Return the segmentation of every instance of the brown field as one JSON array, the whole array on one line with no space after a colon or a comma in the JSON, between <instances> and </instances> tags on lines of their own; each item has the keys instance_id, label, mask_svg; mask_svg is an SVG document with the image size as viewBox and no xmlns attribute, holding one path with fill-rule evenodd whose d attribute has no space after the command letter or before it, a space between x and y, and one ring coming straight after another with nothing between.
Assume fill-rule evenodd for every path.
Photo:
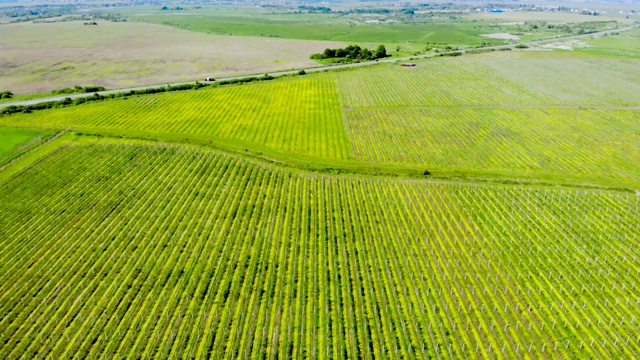
<instances>
[{"instance_id":1,"label":"brown field","mask_svg":"<svg viewBox=\"0 0 640 360\"><path fill-rule=\"evenodd\" d=\"M329 47L341 47L346 45L334 42L280 39L273 38L208 35L159 25L140 23L114 23L98 20L98 26L86 26L81 22L73 22L42 24L25 23L0 25L0 83L3 90L10 90L17 94L37 93L77 85L100 85L109 88L115 88L159 84L200 79L206 76L225 76L267 72L316 65L308 56Z\"/></svg>"}]
</instances>

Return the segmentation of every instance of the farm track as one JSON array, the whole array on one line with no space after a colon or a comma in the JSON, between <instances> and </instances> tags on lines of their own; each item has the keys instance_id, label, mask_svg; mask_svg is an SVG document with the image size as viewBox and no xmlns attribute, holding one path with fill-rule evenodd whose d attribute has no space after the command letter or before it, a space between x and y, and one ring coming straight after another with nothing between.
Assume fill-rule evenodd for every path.
<instances>
[{"instance_id":1,"label":"farm track","mask_svg":"<svg viewBox=\"0 0 640 360\"><path fill-rule=\"evenodd\" d=\"M640 197L612 192L575 191L306 174L187 146L99 143L65 145L32 167L4 182L0 188L0 282L0 357L157 357L430 358L637 358L640 354L638 307Z\"/></svg>"}]
</instances>

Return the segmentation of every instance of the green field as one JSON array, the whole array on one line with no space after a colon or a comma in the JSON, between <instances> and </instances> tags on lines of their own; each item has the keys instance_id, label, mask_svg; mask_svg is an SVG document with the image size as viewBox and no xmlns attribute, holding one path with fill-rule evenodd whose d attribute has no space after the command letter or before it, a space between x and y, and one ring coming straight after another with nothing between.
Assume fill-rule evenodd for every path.
<instances>
[{"instance_id":1,"label":"green field","mask_svg":"<svg viewBox=\"0 0 640 360\"><path fill-rule=\"evenodd\" d=\"M339 103L333 78L326 75L258 84L162 94L157 96L144 96L123 100L111 101L50 111L1 118L0 122L6 121L15 125L62 126L85 132L109 132L130 136L134 135L187 141L192 140L215 140L259 150L263 149L333 159L341 159L348 156L348 145L343 129Z\"/></svg>"},{"instance_id":2,"label":"green field","mask_svg":"<svg viewBox=\"0 0 640 360\"><path fill-rule=\"evenodd\" d=\"M25 129L7 128L0 128L0 159L8 155L19 147L24 145L42 133L42 131Z\"/></svg>"},{"instance_id":3,"label":"green field","mask_svg":"<svg viewBox=\"0 0 640 360\"><path fill-rule=\"evenodd\" d=\"M419 24L370 24L352 21L333 15L285 15L280 17L266 16L257 16L247 17L240 14L217 16L217 11L197 16L182 16L178 13L167 16L162 15L141 17L138 21L142 21L177 27L195 31L221 35L248 36L270 36L283 38L334 41L354 43L382 43L386 44L411 43L417 43L421 44L432 43L478 45L487 40L478 35L498 30L515 30L515 27L506 26L502 28L493 27L487 24L481 25L471 23L463 24L442 20ZM504 42L496 40L497 44Z\"/></svg>"},{"instance_id":4,"label":"green field","mask_svg":"<svg viewBox=\"0 0 640 360\"><path fill-rule=\"evenodd\" d=\"M637 196L594 192L315 175L300 173L188 146L104 141L70 143L54 150L40 162L4 183L0 191L0 238L4 239L0 259L2 321L0 357L125 357L361 358L494 357L631 358L639 355L637 305L639 203Z\"/></svg>"},{"instance_id":5,"label":"green field","mask_svg":"<svg viewBox=\"0 0 640 360\"><path fill-rule=\"evenodd\" d=\"M253 85L243 85L139 97L0 118L0 124L14 126L42 126L86 132L184 142L206 143L298 165L345 168L369 172L372 166L388 173L401 166L405 172L420 173L426 169L444 175L464 173L469 176L537 179L566 184L576 183L633 188L640 187L640 154L637 117L640 100L640 76L636 70L637 60L559 54L550 58L547 52L516 52L512 51L423 61L415 68L402 68L394 64L384 64L356 70L309 75Z\"/></svg>"},{"instance_id":6,"label":"green field","mask_svg":"<svg viewBox=\"0 0 640 360\"><path fill-rule=\"evenodd\" d=\"M615 36L597 37L585 41L590 45L587 48L579 49L579 51L604 55L613 56L632 58L640 58L640 30L636 29L631 31L621 33Z\"/></svg>"},{"instance_id":7,"label":"green field","mask_svg":"<svg viewBox=\"0 0 640 360\"><path fill-rule=\"evenodd\" d=\"M46 142L51 140L55 133L54 131L46 130L0 127L0 171L4 170L10 164L31 151L39 147Z\"/></svg>"},{"instance_id":8,"label":"green field","mask_svg":"<svg viewBox=\"0 0 640 360\"><path fill-rule=\"evenodd\" d=\"M395 359L640 359L639 293L640 257L640 78L638 58L600 49L618 49L622 44L615 35L604 40L584 38L593 51L515 50L421 60L412 69L391 63L256 82L88 102L84 104L0 116L0 143L8 161L0 165L0 359L30 358Z\"/></svg>"},{"instance_id":9,"label":"green field","mask_svg":"<svg viewBox=\"0 0 640 360\"><path fill-rule=\"evenodd\" d=\"M514 34L523 40L530 40L569 35L560 27L567 24L575 34L583 27L588 31L600 30L631 22L617 17L593 17L570 14L523 12L490 16L469 10L450 11L418 10L412 15L403 14L400 8L386 4L368 5L354 3L342 6L338 4L325 4L336 11L329 13L315 13L301 12L296 6L286 5L267 7L245 6L241 5L205 6L198 8L188 8L182 11L164 10L147 6L113 10L125 15L132 21L159 24L193 31L219 35L275 37L279 38L336 41L369 45L382 43L391 48L400 47L402 52L414 52L423 51L439 44L466 47L481 45L485 43L502 44L511 40L485 37L481 35L501 33ZM390 13L374 13L384 7ZM535 28L530 27L529 23L541 25ZM348 12L358 8L361 13Z\"/></svg>"}]
</instances>

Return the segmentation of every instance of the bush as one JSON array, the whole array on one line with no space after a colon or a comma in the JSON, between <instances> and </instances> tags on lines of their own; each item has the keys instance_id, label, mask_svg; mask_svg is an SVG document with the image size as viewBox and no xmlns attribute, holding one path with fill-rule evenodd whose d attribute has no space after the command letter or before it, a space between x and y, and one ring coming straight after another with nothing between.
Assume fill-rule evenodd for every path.
<instances>
[{"instance_id":1,"label":"bush","mask_svg":"<svg viewBox=\"0 0 640 360\"><path fill-rule=\"evenodd\" d=\"M105 91L105 88L101 86L87 86L82 89L82 92L86 93L102 91Z\"/></svg>"},{"instance_id":2,"label":"bush","mask_svg":"<svg viewBox=\"0 0 640 360\"><path fill-rule=\"evenodd\" d=\"M4 91L0 93L0 99L8 99L12 98L14 94L10 91Z\"/></svg>"},{"instance_id":3,"label":"bush","mask_svg":"<svg viewBox=\"0 0 640 360\"><path fill-rule=\"evenodd\" d=\"M64 88L62 89L54 90L53 89L52 94L68 94L75 93L76 91L75 89L69 88Z\"/></svg>"},{"instance_id":4,"label":"bush","mask_svg":"<svg viewBox=\"0 0 640 360\"><path fill-rule=\"evenodd\" d=\"M301 69L298 73L298 75L305 75L307 74L305 70L303 69Z\"/></svg>"}]
</instances>

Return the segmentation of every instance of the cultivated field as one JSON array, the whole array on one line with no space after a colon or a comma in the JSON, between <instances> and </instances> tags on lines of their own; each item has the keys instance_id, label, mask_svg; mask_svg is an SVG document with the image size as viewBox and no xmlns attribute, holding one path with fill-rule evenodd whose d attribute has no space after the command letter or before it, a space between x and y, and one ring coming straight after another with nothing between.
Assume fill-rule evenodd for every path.
<instances>
[{"instance_id":1,"label":"cultivated field","mask_svg":"<svg viewBox=\"0 0 640 360\"><path fill-rule=\"evenodd\" d=\"M329 47L344 47L343 43L331 42L220 36L201 34L159 25L139 23L115 23L98 20L98 26L85 26L82 21L44 24L23 23L2 25L0 41L0 80L3 90L10 90L17 94L45 92L66 87L93 85L115 88L168 83L202 79L207 76L223 76L259 73L316 65L308 56Z\"/></svg>"},{"instance_id":2,"label":"cultivated field","mask_svg":"<svg viewBox=\"0 0 640 360\"><path fill-rule=\"evenodd\" d=\"M349 146L344 133L340 110L339 99L336 94L334 79L328 76L311 76L307 78L299 78L260 84L233 86L214 89L168 93L156 96L144 96L123 100L110 101L49 111L1 118L0 122L6 121L16 125L28 125L58 127L87 132L104 132L187 141L192 140L216 140L234 144L236 148L246 147L259 151L264 148L297 155L340 159L348 156Z\"/></svg>"},{"instance_id":3,"label":"cultivated field","mask_svg":"<svg viewBox=\"0 0 640 360\"><path fill-rule=\"evenodd\" d=\"M346 106L357 107L499 107L505 108L542 107L601 107L606 108L640 106L640 74L635 69L639 60L562 52L564 51L516 51L494 52L456 58L426 60L414 68L402 68L388 64L338 74L338 82ZM629 91L617 91L622 88Z\"/></svg>"},{"instance_id":4,"label":"cultivated field","mask_svg":"<svg viewBox=\"0 0 640 360\"><path fill-rule=\"evenodd\" d=\"M563 174L587 179L595 177L618 179L629 184L640 184L640 173L636 165L640 155L638 134L630 130L638 128L637 121L638 111L624 110L614 111L550 109L500 110L495 109L473 110L414 109L408 110L367 110L348 111L348 134L352 144L354 157L358 159L375 162L395 162L417 164L435 168L480 169L519 172L543 177L547 174ZM555 155L562 152L562 158Z\"/></svg>"},{"instance_id":5,"label":"cultivated field","mask_svg":"<svg viewBox=\"0 0 640 360\"><path fill-rule=\"evenodd\" d=\"M205 142L282 160L313 164L316 160L348 160L350 167L382 166L404 166L422 171L461 172L472 175L518 177L565 183L577 182L636 188L640 186L640 155L637 116L640 105L640 76L636 70L637 60L562 54L551 58L544 52L517 52L513 51L422 61L417 68L404 68L390 64L330 74L315 74L252 85L243 85L131 98L0 118L0 124L15 126L44 126L93 133L103 133L186 142Z\"/></svg>"},{"instance_id":6,"label":"cultivated field","mask_svg":"<svg viewBox=\"0 0 640 360\"><path fill-rule=\"evenodd\" d=\"M634 358L640 356L637 278L640 203L637 196L614 193L331 176L298 173L193 147L86 140L57 148L33 166L2 184L0 191L1 284L0 357L127 357L296 358L464 358L541 357L564 358Z\"/></svg>"},{"instance_id":7,"label":"cultivated field","mask_svg":"<svg viewBox=\"0 0 640 360\"><path fill-rule=\"evenodd\" d=\"M640 74L634 45L623 53L624 38L638 36L633 32L599 39L581 38L588 47L575 52L527 49L428 59L410 68L388 63L349 70L290 76L272 80L93 101L45 110L13 107L23 112L0 116L0 359L41 358L394 359L640 359L640 285ZM101 31L102 23L84 31Z\"/></svg>"},{"instance_id":8,"label":"cultivated field","mask_svg":"<svg viewBox=\"0 0 640 360\"><path fill-rule=\"evenodd\" d=\"M345 120L354 158L370 162L420 164L430 168L451 168L517 172L541 177L576 176L584 180L597 177L604 179L618 178L637 187L640 183L639 170L636 166L640 158L638 113L640 109L640 76L634 69L638 64L636 59L609 59L600 57L560 55L557 59L541 52L509 52L484 54L465 58L425 61L415 68L405 69L391 65L340 73L336 82L343 97ZM611 65L603 68L603 62Z\"/></svg>"}]
</instances>

